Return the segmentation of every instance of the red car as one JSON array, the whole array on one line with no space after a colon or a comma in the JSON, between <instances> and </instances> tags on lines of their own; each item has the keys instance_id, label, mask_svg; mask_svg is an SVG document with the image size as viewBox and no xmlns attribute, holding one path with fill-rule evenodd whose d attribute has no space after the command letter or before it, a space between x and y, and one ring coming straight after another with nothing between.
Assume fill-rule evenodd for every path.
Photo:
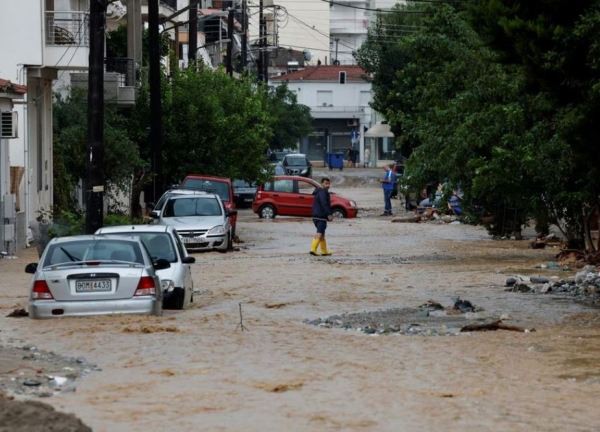
<instances>
[{"instance_id":1,"label":"red car","mask_svg":"<svg viewBox=\"0 0 600 432\"><path fill-rule=\"evenodd\" d=\"M237 212L234 211L236 207L235 202L232 181L228 178L195 174L190 174L185 177L180 187L184 189L199 190L217 194L221 199L225 208L228 212L232 212L230 217L230 221L232 228L232 236L235 237L236 232Z\"/></svg>"},{"instance_id":2,"label":"red car","mask_svg":"<svg viewBox=\"0 0 600 432\"><path fill-rule=\"evenodd\" d=\"M277 215L288 216L312 216L312 206L314 198L313 193L316 187L320 187L319 183L311 179L297 176L276 176L270 181L258 187L255 199L252 206L254 212L258 214L260 218L273 218ZM356 202L342 197L334 193L331 193L331 203L332 213L334 217L343 218L355 218L358 212Z\"/></svg>"}]
</instances>

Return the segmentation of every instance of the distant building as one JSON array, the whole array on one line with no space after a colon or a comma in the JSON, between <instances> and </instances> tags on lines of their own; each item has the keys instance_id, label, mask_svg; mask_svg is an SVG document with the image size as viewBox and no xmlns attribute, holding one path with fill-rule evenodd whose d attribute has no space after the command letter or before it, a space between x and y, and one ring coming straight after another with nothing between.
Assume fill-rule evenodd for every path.
<instances>
[{"instance_id":1,"label":"distant building","mask_svg":"<svg viewBox=\"0 0 600 432\"><path fill-rule=\"evenodd\" d=\"M323 161L327 152L345 152L350 148L358 151L360 156L359 162L363 160L364 152L364 131L371 125L374 113L369 106L372 88L371 83L367 81L364 70L357 66L348 66L323 65L309 67L277 77L272 78L271 83L275 86L286 82L290 90L297 94L298 102L309 107L313 118L313 131L300 142L299 148L302 153L306 153L312 161Z\"/></svg>"}]
</instances>

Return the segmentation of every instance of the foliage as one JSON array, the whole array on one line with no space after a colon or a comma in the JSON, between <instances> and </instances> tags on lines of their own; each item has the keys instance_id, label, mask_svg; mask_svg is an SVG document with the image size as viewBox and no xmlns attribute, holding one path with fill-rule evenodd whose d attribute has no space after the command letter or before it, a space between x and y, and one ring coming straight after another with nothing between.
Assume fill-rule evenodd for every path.
<instances>
[{"instance_id":1,"label":"foliage","mask_svg":"<svg viewBox=\"0 0 600 432\"><path fill-rule=\"evenodd\" d=\"M165 130L165 150L163 154L163 169L166 181L174 183L179 182L187 173L197 172L228 177L255 180L259 178L266 163L266 152L273 133L274 120L267 109L268 99L264 89L255 85L250 79L245 78L238 80L231 78L222 71L212 71L200 68L197 72L191 68L174 74L170 83L166 86L163 106Z\"/></svg>"},{"instance_id":2,"label":"foliage","mask_svg":"<svg viewBox=\"0 0 600 432\"><path fill-rule=\"evenodd\" d=\"M482 206L495 216L495 223L489 228L502 234L509 226L503 219L508 212L519 226L529 217L559 223L571 241L581 240L584 230L583 217L597 207L600 189L599 164L600 153L592 140L598 135L596 117L599 110L598 82L600 15L595 1L577 1L573 5L549 0L539 2L487 0L469 3L464 11L448 5L418 6L425 14L406 14L401 12L414 6L399 7L400 12L383 16L359 53L359 62L372 74L375 93L373 106L387 117L398 136L404 154L410 155L408 170L412 186L419 187L428 182L445 180L465 190L467 204ZM412 30L399 33L399 28Z\"/></svg>"},{"instance_id":3,"label":"foliage","mask_svg":"<svg viewBox=\"0 0 600 432\"><path fill-rule=\"evenodd\" d=\"M58 211L72 209L75 188L80 178L85 180L86 174L87 136L87 101L85 92L78 89L72 89L70 96L66 98L56 95L53 108L54 122L54 162L57 169L55 173L55 180L57 185L54 205ZM125 188L129 183L133 169L142 165L138 147L129 137L127 128L128 120L126 115L118 110L116 106L106 103L104 115L104 134L105 138L104 169L106 183Z\"/></svg>"},{"instance_id":4,"label":"foliage","mask_svg":"<svg viewBox=\"0 0 600 432\"><path fill-rule=\"evenodd\" d=\"M298 139L308 134L312 129L312 118L310 114L310 108L297 103L297 96L284 84L273 88L269 91L267 108L272 119L273 136L270 143L271 150L279 150L296 147Z\"/></svg>"}]
</instances>

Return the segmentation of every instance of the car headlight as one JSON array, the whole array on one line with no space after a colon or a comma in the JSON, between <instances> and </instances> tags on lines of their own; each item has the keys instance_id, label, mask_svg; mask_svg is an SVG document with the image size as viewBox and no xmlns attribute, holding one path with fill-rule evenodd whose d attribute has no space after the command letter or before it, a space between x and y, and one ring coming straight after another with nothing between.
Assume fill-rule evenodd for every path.
<instances>
[{"instance_id":1,"label":"car headlight","mask_svg":"<svg viewBox=\"0 0 600 432\"><path fill-rule=\"evenodd\" d=\"M171 292L174 288L174 283L172 280L166 279L161 279L161 288L163 291L164 292Z\"/></svg>"},{"instance_id":2,"label":"car headlight","mask_svg":"<svg viewBox=\"0 0 600 432\"><path fill-rule=\"evenodd\" d=\"M357 208L357 205L355 201L351 200L350 201L350 207L353 208Z\"/></svg>"},{"instance_id":3,"label":"car headlight","mask_svg":"<svg viewBox=\"0 0 600 432\"><path fill-rule=\"evenodd\" d=\"M223 225L219 225L210 229L207 234L210 235L224 235L226 231L225 232L225 228Z\"/></svg>"},{"instance_id":4,"label":"car headlight","mask_svg":"<svg viewBox=\"0 0 600 432\"><path fill-rule=\"evenodd\" d=\"M307 174L308 170L309 169L303 169L301 172L301 174Z\"/></svg>"}]
</instances>

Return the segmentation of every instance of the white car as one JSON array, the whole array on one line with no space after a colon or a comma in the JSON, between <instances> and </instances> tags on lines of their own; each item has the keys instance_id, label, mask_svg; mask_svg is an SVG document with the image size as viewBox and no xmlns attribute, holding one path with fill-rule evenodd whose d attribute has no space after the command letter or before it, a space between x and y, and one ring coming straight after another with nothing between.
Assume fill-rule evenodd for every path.
<instances>
[{"instance_id":1,"label":"white car","mask_svg":"<svg viewBox=\"0 0 600 432\"><path fill-rule=\"evenodd\" d=\"M156 273L169 267L169 262L161 259L152 260L139 238L133 237L126 238L120 237L82 235L77 236L54 238L47 245L38 263L29 263L24 270L33 275L29 304L29 315L33 318L47 318L61 316L82 316L104 314L151 314L160 315L162 311L162 292L158 288L160 280Z\"/></svg>"},{"instance_id":2,"label":"white car","mask_svg":"<svg viewBox=\"0 0 600 432\"><path fill-rule=\"evenodd\" d=\"M203 193L201 194L176 194L167 198L160 212L153 212L152 216L156 219L156 223L160 225L169 225L175 228L187 250L194 251L211 250L215 249L224 252L232 248L233 238L230 217L235 214L226 210L219 196L211 193Z\"/></svg>"},{"instance_id":3,"label":"white car","mask_svg":"<svg viewBox=\"0 0 600 432\"><path fill-rule=\"evenodd\" d=\"M164 259L170 263L170 267L155 272L159 278L163 296L163 306L167 308L186 309L193 300L193 283L190 265L195 262L195 258L188 255L177 232L173 227L161 225L125 225L119 226L103 227L97 231L95 235L104 235L129 237L133 236L139 238L153 260Z\"/></svg>"}]
</instances>

